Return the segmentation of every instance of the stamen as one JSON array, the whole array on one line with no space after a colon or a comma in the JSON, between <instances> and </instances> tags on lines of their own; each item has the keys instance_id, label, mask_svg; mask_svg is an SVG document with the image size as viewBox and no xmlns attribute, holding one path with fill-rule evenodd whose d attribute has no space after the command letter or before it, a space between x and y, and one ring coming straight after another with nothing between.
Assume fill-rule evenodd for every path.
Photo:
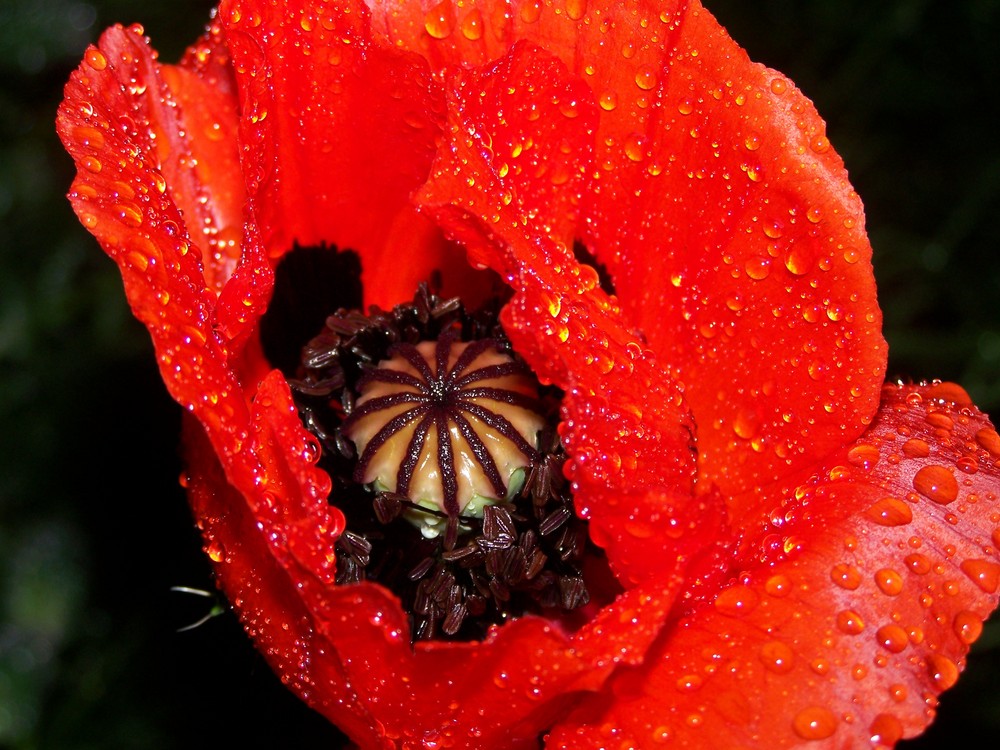
<instances>
[{"instance_id":1,"label":"stamen","mask_svg":"<svg viewBox=\"0 0 1000 750\"><path fill-rule=\"evenodd\" d=\"M303 349L298 378L289 381L304 424L324 447L320 463L335 483L331 498L346 515L347 529L337 542L337 584L344 585L369 580L385 585L398 595L411 618L412 638L485 638L490 626L532 612L568 610L582 606L591 598L581 573L584 554L589 557L588 568L604 564L602 553L587 540L586 523L575 515L569 486L562 473L565 455L556 432L561 392L540 386L513 351L497 319L499 305L469 314L457 300L441 300L422 287L412 301L387 312L373 307L367 315L344 309L328 317L324 330Z\"/></svg>"}]
</instances>

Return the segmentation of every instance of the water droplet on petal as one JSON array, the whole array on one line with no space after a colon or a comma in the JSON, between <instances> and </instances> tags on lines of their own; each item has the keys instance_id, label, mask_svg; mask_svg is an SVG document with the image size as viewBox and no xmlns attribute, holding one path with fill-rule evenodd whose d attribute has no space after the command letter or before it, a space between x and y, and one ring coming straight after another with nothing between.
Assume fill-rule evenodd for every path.
<instances>
[{"instance_id":1,"label":"water droplet on petal","mask_svg":"<svg viewBox=\"0 0 1000 750\"><path fill-rule=\"evenodd\" d=\"M651 90L657 85L657 73L651 68L645 67L636 72L634 80L638 87L643 90Z\"/></svg>"},{"instance_id":2,"label":"water droplet on petal","mask_svg":"<svg viewBox=\"0 0 1000 750\"><path fill-rule=\"evenodd\" d=\"M790 672L793 668L794 653L790 647L779 641L771 641L762 645L759 656L766 669L779 674L784 674Z\"/></svg>"},{"instance_id":3,"label":"water droplet on petal","mask_svg":"<svg viewBox=\"0 0 1000 750\"><path fill-rule=\"evenodd\" d=\"M864 622L860 615L850 610L843 610L836 614L836 626L843 632L850 635L856 635L860 633L864 630Z\"/></svg>"},{"instance_id":4,"label":"water droplet on petal","mask_svg":"<svg viewBox=\"0 0 1000 750\"><path fill-rule=\"evenodd\" d=\"M877 501L867 509L866 515L877 523L884 526L900 526L910 523L913 517L912 512L908 504L899 498L891 497L886 497Z\"/></svg>"},{"instance_id":5,"label":"water droplet on petal","mask_svg":"<svg viewBox=\"0 0 1000 750\"><path fill-rule=\"evenodd\" d=\"M879 451L875 446L862 444L853 446L848 452L847 457L848 462L855 466L859 466L865 469L869 469L877 463L880 457Z\"/></svg>"},{"instance_id":6,"label":"water droplet on petal","mask_svg":"<svg viewBox=\"0 0 1000 750\"><path fill-rule=\"evenodd\" d=\"M879 589L884 593L890 596L896 596L900 594L903 588L903 577L896 571L889 568L885 568L878 570L875 574L875 582Z\"/></svg>"},{"instance_id":7,"label":"water droplet on petal","mask_svg":"<svg viewBox=\"0 0 1000 750\"><path fill-rule=\"evenodd\" d=\"M876 638L880 646L892 653L901 653L909 644L909 638L907 633L901 626L894 624L890 624L879 628L876 632Z\"/></svg>"},{"instance_id":8,"label":"water droplet on petal","mask_svg":"<svg viewBox=\"0 0 1000 750\"><path fill-rule=\"evenodd\" d=\"M883 746L892 747L903 738L903 726L900 720L896 716L886 713L880 713L874 719L869 729L870 733L870 743L874 746Z\"/></svg>"},{"instance_id":9,"label":"water droplet on petal","mask_svg":"<svg viewBox=\"0 0 1000 750\"><path fill-rule=\"evenodd\" d=\"M796 734L807 740L818 740L827 738L833 735L836 730L838 722L834 714L828 709L818 706L810 706L798 712L793 721L793 728Z\"/></svg>"},{"instance_id":10,"label":"water droplet on petal","mask_svg":"<svg viewBox=\"0 0 1000 750\"><path fill-rule=\"evenodd\" d=\"M464 18L461 25L461 31L464 37L472 42L478 40L482 37L483 31L483 19L481 11L477 8L473 8Z\"/></svg>"},{"instance_id":11,"label":"water droplet on petal","mask_svg":"<svg viewBox=\"0 0 1000 750\"><path fill-rule=\"evenodd\" d=\"M568 17L573 20L579 20L587 13L587 0L566 0L566 12Z\"/></svg>"},{"instance_id":12,"label":"water droplet on petal","mask_svg":"<svg viewBox=\"0 0 1000 750\"><path fill-rule=\"evenodd\" d=\"M696 691L701 688L703 681L701 677L695 674L688 674L677 679L676 688L679 692L683 692L687 693Z\"/></svg>"},{"instance_id":13,"label":"water droplet on petal","mask_svg":"<svg viewBox=\"0 0 1000 750\"><path fill-rule=\"evenodd\" d=\"M956 613L953 622L953 630L962 642L969 645L976 641L980 636L983 630L983 619L975 613L968 610L963 610Z\"/></svg>"},{"instance_id":14,"label":"water droplet on petal","mask_svg":"<svg viewBox=\"0 0 1000 750\"><path fill-rule=\"evenodd\" d=\"M759 421L755 412L744 409L737 413L733 423L733 430L736 435L744 439L750 439L756 434L759 428Z\"/></svg>"},{"instance_id":15,"label":"water droplet on petal","mask_svg":"<svg viewBox=\"0 0 1000 750\"><path fill-rule=\"evenodd\" d=\"M225 550L222 544L216 541L211 541L206 548L206 552L212 561L217 563L222 562L225 558Z\"/></svg>"},{"instance_id":16,"label":"water droplet on petal","mask_svg":"<svg viewBox=\"0 0 1000 750\"><path fill-rule=\"evenodd\" d=\"M934 502L945 505L954 501L958 495L958 483L951 471L945 467L936 465L922 467L913 478L913 486L918 492Z\"/></svg>"},{"instance_id":17,"label":"water droplet on petal","mask_svg":"<svg viewBox=\"0 0 1000 750\"><path fill-rule=\"evenodd\" d=\"M831 144L828 138L822 135L817 135L810 140L810 148L817 153L824 153L829 150Z\"/></svg>"},{"instance_id":18,"label":"water droplet on petal","mask_svg":"<svg viewBox=\"0 0 1000 750\"><path fill-rule=\"evenodd\" d=\"M931 654L928 658L928 670L933 681L938 690L946 690L953 686L957 680L959 675L959 671L957 665L949 658L939 654Z\"/></svg>"},{"instance_id":19,"label":"water droplet on petal","mask_svg":"<svg viewBox=\"0 0 1000 750\"><path fill-rule=\"evenodd\" d=\"M1000 565L983 559L966 559L960 565L961 570L983 590L988 593L995 593L1000 585Z\"/></svg>"},{"instance_id":20,"label":"water droplet on petal","mask_svg":"<svg viewBox=\"0 0 1000 750\"><path fill-rule=\"evenodd\" d=\"M430 36L436 39L443 39L448 37L453 31L454 15L451 5L451 0L444 0L426 13L424 20L424 25L425 29Z\"/></svg>"},{"instance_id":21,"label":"water droplet on petal","mask_svg":"<svg viewBox=\"0 0 1000 750\"><path fill-rule=\"evenodd\" d=\"M789 251L785 259L785 265L789 272L795 275L800 276L804 275L812 269L813 264L813 260L808 250L804 248L795 246Z\"/></svg>"},{"instance_id":22,"label":"water droplet on petal","mask_svg":"<svg viewBox=\"0 0 1000 750\"><path fill-rule=\"evenodd\" d=\"M904 559L904 562L910 571L918 575L924 575L931 571L932 565L930 560L925 556L919 553L908 554Z\"/></svg>"},{"instance_id":23,"label":"water droplet on petal","mask_svg":"<svg viewBox=\"0 0 1000 750\"><path fill-rule=\"evenodd\" d=\"M903 454L912 458L920 458L927 457L930 452L930 445L925 441L918 438L911 438L904 443L902 450Z\"/></svg>"},{"instance_id":24,"label":"water droplet on petal","mask_svg":"<svg viewBox=\"0 0 1000 750\"><path fill-rule=\"evenodd\" d=\"M519 14L522 21L529 24L534 23L538 20L541 14L542 7L540 2L537 0L534 2L527 2L522 5Z\"/></svg>"},{"instance_id":25,"label":"water droplet on petal","mask_svg":"<svg viewBox=\"0 0 1000 750\"><path fill-rule=\"evenodd\" d=\"M994 456L1000 457L1000 436L997 431L991 428L983 428L976 433L976 440L979 445Z\"/></svg>"},{"instance_id":26,"label":"water droplet on petal","mask_svg":"<svg viewBox=\"0 0 1000 750\"><path fill-rule=\"evenodd\" d=\"M765 583L765 591L771 596L780 598L788 595L791 591L792 583L789 577L783 574L776 574L768 579Z\"/></svg>"},{"instance_id":27,"label":"water droplet on petal","mask_svg":"<svg viewBox=\"0 0 1000 750\"><path fill-rule=\"evenodd\" d=\"M78 126L73 129L74 139L78 141L82 144L96 150L100 150L104 148L106 142L104 134L100 129L88 126Z\"/></svg>"},{"instance_id":28,"label":"water droplet on petal","mask_svg":"<svg viewBox=\"0 0 1000 750\"><path fill-rule=\"evenodd\" d=\"M714 603L716 608L724 614L731 616L739 616L747 614L755 609L759 602L759 596L754 590L743 586L737 585L724 590L718 595Z\"/></svg>"},{"instance_id":29,"label":"water droplet on petal","mask_svg":"<svg viewBox=\"0 0 1000 750\"><path fill-rule=\"evenodd\" d=\"M854 590L858 588L862 580L862 575L858 569L845 563L840 563L832 567L830 575L832 580L837 585L848 590Z\"/></svg>"},{"instance_id":30,"label":"water droplet on petal","mask_svg":"<svg viewBox=\"0 0 1000 750\"><path fill-rule=\"evenodd\" d=\"M91 47L85 52L85 61L90 67L96 71L102 71L106 69L108 62L106 57L101 50Z\"/></svg>"},{"instance_id":31,"label":"water droplet on petal","mask_svg":"<svg viewBox=\"0 0 1000 750\"><path fill-rule=\"evenodd\" d=\"M744 268L748 276L754 280L764 280L770 273L770 269L771 259L763 257L755 257L748 259L745 263Z\"/></svg>"}]
</instances>

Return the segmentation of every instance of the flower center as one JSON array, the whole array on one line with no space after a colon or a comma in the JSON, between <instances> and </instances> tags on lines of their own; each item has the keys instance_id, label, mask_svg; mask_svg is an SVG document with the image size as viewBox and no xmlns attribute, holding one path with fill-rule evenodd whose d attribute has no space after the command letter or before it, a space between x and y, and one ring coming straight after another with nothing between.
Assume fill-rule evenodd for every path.
<instances>
[{"instance_id":1,"label":"flower center","mask_svg":"<svg viewBox=\"0 0 1000 750\"><path fill-rule=\"evenodd\" d=\"M457 299L442 300L422 286L411 302L386 311L372 307L367 314L345 309L327 317L324 329L303 348L297 376L288 380L302 420L323 447L320 465L332 479L331 501L346 515L346 529L336 544L338 585L374 581L392 590L410 615L413 639L484 639L492 626L531 612L553 617L586 604L591 596L582 569L607 570L604 556L588 539L586 524L574 511L570 488L561 471L566 457L556 431L562 394L554 387L542 387L512 349L498 321L498 303L470 314Z\"/></svg>"},{"instance_id":2,"label":"flower center","mask_svg":"<svg viewBox=\"0 0 1000 750\"><path fill-rule=\"evenodd\" d=\"M501 345L493 338L458 343L456 331L450 329L436 341L397 345L389 352L392 356L364 375L358 385L360 396L341 430L354 442L360 457L353 477L359 482L407 497L420 508L403 514L430 539L451 528L445 546L453 546L462 514L482 519L484 506L512 498L523 485L526 470L537 457L537 435L545 425L535 384L524 366L500 350Z\"/></svg>"}]
</instances>

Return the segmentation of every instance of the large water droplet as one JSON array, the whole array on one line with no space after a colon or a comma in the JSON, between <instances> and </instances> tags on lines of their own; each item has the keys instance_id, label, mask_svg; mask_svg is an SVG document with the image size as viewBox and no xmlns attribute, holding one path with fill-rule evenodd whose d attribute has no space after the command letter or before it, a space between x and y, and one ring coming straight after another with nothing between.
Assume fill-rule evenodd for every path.
<instances>
[{"instance_id":1,"label":"large water droplet","mask_svg":"<svg viewBox=\"0 0 1000 750\"><path fill-rule=\"evenodd\" d=\"M829 150L831 144L828 138L822 135L816 135L810 141L810 148L816 153L824 153Z\"/></svg>"},{"instance_id":2,"label":"large water droplet","mask_svg":"<svg viewBox=\"0 0 1000 750\"><path fill-rule=\"evenodd\" d=\"M103 132L98 128L87 126L78 126L73 129L74 139L84 145L97 150L103 149L105 145L105 137Z\"/></svg>"},{"instance_id":3,"label":"large water droplet","mask_svg":"<svg viewBox=\"0 0 1000 750\"><path fill-rule=\"evenodd\" d=\"M657 74L652 68L644 67L639 69L635 75L634 80L637 86L643 90L651 90L657 85Z\"/></svg>"},{"instance_id":4,"label":"large water droplet","mask_svg":"<svg viewBox=\"0 0 1000 750\"><path fill-rule=\"evenodd\" d=\"M874 446L870 445L860 444L853 447L849 450L847 456L848 462L855 466L861 467L865 469L869 469L873 466L878 463L880 456L879 450Z\"/></svg>"},{"instance_id":5,"label":"large water droplet","mask_svg":"<svg viewBox=\"0 0 1000 750\"><path fill-rule=\"evenodd\" d=\"M587 0L566 0L566 13L569 18L573 20L579 20L586 14L587 8Z\"/></svg>"},{"instance_id":6,"label":"large water droplet","mask_svg":"<svg viewBox=\"0 0 1000 750\"><path fill-rule=\"evenodd\" d=\"M764 280L770 273L771 259L764 257L754 257L749 259L745 263L744 268L747 274L751 279L758 280Z\"/></svg>"},{"instance_id":7,"label":"large water droplet","mask_svg":"<svg viewBox=\"0 0 1000 750\"><path fill-rule=\"evenodd\" d=\"M879 645L892 653L901 653L909 644L909 638L907 633L901 626L894 624L890 624L879 628L876 632L876 638Z\"/></svg>"},{"instance_id":8,"label":"large water droplet","mask_svg":"<svg viewBox=\"0 0 1000 750\"><path fill-rule=\"evenodd\" d=\"M759 596L753 589L737 585L724 590L718 595L715 601L715 607L724 614L731 616L739 616L747 614L755 609L759 602Z\"/></svg>"},{"instance_id":9,"label":"large water droplet","mask_svg":"<svg viewBox=\"0 0 1000 750\"><path fill-rule=\"evenodd\" d=\"M962 642L969 645L976 641L981 635L983 628L983 619L975 613L968 610L963 610L956 613L953 622L953 630Z\"/></svg>"},{"instance_id":10,"label":"large water droplet","mask_svg":"<svg viewBox=\"0 0 1000 750\"><path fill-rule=\"evenodd\" d=\"M976 440L979 445L994 456L1000 457L1000 436L997 431L991 428L983 428L976 433Z\"/></svg>"},{"instance_id":11,"label":"large water droplet","mask_svg":"<svg viewBox=\"0 0 1000 750\"><path fill-rule=\"evenodd\" d=\"M831 579L834 583L842 588L849 590L854 590L858 588L862 580L862 575L858 569L846 563L840 563L832 567L830 575Z\"/></svg>"},{"instance_id":12,"label":"large water droplet","mask_svg":"<svg viewBox=\"0 0 1000 750\"><path fill-rule=\"evenodd\" d=\"M483 31L483 19L481 11L476 7L466 15L461 24L461 31L464 37L472 42L478 40L482 37Z\"/></svg>"},{"instance_id":13,"label":"large water droplet","mask_svg":"<svg viewBox=\"0 0 1000 750\"><path fill-rule=\"evenodd\" d=\"M767 669L778 674L785 674L791 671L793 668L794 653L790 647L779 641L770 641L762 646L759 654L759 658Z\"/></svg>"},{"instance_id":14,"label":"large water droplet","mask_svg":"<svg viewBox=\"0 0 1000 750\"><path fill-rule=\"evenodd\" d=\"M918 575L924 575L930 572L932 566L931 562L925 555L918 553L913 553L908 555L904 558L904 562L910 571Z\"/></svg>"},{"instance_id":15,"label":"large water droplet","mask_svg":"<svg viewBox=\"0 0 1000 750\"><path fill-rule=\"evenodd\" d=\"M896 596L900 594L903 588L903 578L898 572L890 568L885 568L878 570L875 574L875 582L879 589L884 593L890 596Z\"/></svg>"},{"instance_id":16,"label":"large water droplet","mask_svg":"<svg viewBox=\"0 0 1000 750\"><path fill-rule=\"evenodd\" d=\"M867 509L866 515L877 523L884 526L900 526L910 523L913 517L912 511L907 503L897 497L886 497L877 501Z\"/></svg>"},{"instance_id":17,"label":"large water droplet","mask_svg":"<svg viewBox=\"0 0 1000 750\"><path fill-rule=\"evenodd\" d=\"M424 20L424 26L427 33L432 37L436 39L443 39L449 37L453 30L454 20L454 12L451 6L451 0L444 0L426 13Z\"/></svg>"},{"instance_id":18,"label":"large water droplet","mask_svg":"<svg viewBox=\"0 0 1000 750\"><path fill-rule=\"evenodd\" d=\"M1000 585L1000 565L983 559L966 559L960 565L961 570L983 590L988 593L995 593Z\"/></svg>"},{"instance_id":19,"label":"large water droplet","mask_svg":"<svg viewBox=\"0 0 1000 750\"><path fill-rule=\"evenodd\" d=\"M938 690L945 690L953 686L957 680L959 675L959 671L957 665L949 658L940 654L930 654L927 661L929 674Z\"/></svg>"},{"instance_id":20,"label":"large water droplet","mask_svg":"<svg viewBox=\"0 0 1000 750\"><path fill-rule=\"evenodd\" d=\"M856 635L860 633L864 630L864 622L860 615L853 611L849 610L843 610L838 612L835 619L837 627L843 632L850 635Z\"/></svg>"},{"instance_id":21,"label":"large water droplet","mask_svg":"<svg viewBox=\"0 0 1000 750\"><path fill-rule=\"evenodd\" d=\"M913 478L913 486L918 492L934 502L944 505L952 502L958 497L958 483L951 471L945 467L936 465L922 467Z\"/></svg>"},{"instance_id":22,"label":"large water droplet","mask_svg":"<svg viewBox=\"0 0 1000 750\"><path fill-rule=\"evenodd\" d=\"M796 734L807 740L818 740L827 738L833 735L836 730L838 722L835 715L828 709L818 706L810 706L798 712L793 721L793 728Z\"/></svg>"},{"instance_id":23,"label":"large water droplet","mask_svg":"<svg viewBox=\"0 0 1000 750\"><path fill-rule=\"evenodd\" d=\"M880 713L874 719L869 729L870 733L870 742L873 746L882 747L891 747L901 740L903 735L903 726L900 720L896 716L886 713Z\"/></svg>"},{"instance_id":24,"label":"large water droplet","mask_svg":"<svg viewBox=\"0 0 1000 750\"><path fill-rule=\"evenodd\" d=\"M85 61L90 67L96 71L102 71L106 69L108 62L106 57L102 51L96 48L92 47L85 52Z\"/></svg>"},{"instance_id":25,"label":"large water droplet","mask_svg":"<svg viewBox=\"0 0 1000 750\"><path fill-rule=\"evenodd\" d=\"M542 9L541 1L537 0L534 2L527 2L522 5L519 14L522 21L529 24L534 23L539 19Z\"/></svg>"},{"instance_id":26,"label":"large water droplet","mask_svg":"<svg viewBox=\"0 0 1000 750\"><path fill-rule=\"evenodd\" d=\"M791 580L787 575L781 574L776 574L768 579L765 583L765 591L771 596L780 598L786 596L791 592L792 584Z\"/></svg>"}]
</instances>

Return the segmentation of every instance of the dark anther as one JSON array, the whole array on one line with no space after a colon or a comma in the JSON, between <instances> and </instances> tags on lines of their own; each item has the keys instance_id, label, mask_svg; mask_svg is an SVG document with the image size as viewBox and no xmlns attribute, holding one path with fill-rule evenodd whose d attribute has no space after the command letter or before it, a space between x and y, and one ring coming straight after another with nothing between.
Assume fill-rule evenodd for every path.
<instances>
[{"instance_id":1,"label":"dark anther","mask_svg":"<svg viewBox=\"0 0 1000 750\"><path fill-rule=\"evenodd\" d=\"M577 609L590 599L582 574L583 555L601 556L589 542L585 522L576 516L563 470L566 455L556 432L562 393L538 386L512 348L497 318L498 305L470 314L457 299L442 300L421 286L412 302L387 311L374 307L366 314L342 309L327 317L322 331L304 346L298 372L290 383L303 423L322 445L321 466L334 481L330 499L345 513L347 529L337 542L337 584L375 581L395 591L410 614L412 638L480 639L491 626L531 612ZM379 469L380 448L399 438L397 465ZM428 465L437 467L438 484L425 480L420 471ZM479 482L471 492L464 482L472 466ZM368 428L368 440L354 443L359 425ZM428 459L421 451L428 444L443 452ZM426 487L436 486L440 502L430 502ZM530 389L518 384L517 378L532 378ZM521 411L535 416L524 424Z\"/></svg>"}]
</instances>

